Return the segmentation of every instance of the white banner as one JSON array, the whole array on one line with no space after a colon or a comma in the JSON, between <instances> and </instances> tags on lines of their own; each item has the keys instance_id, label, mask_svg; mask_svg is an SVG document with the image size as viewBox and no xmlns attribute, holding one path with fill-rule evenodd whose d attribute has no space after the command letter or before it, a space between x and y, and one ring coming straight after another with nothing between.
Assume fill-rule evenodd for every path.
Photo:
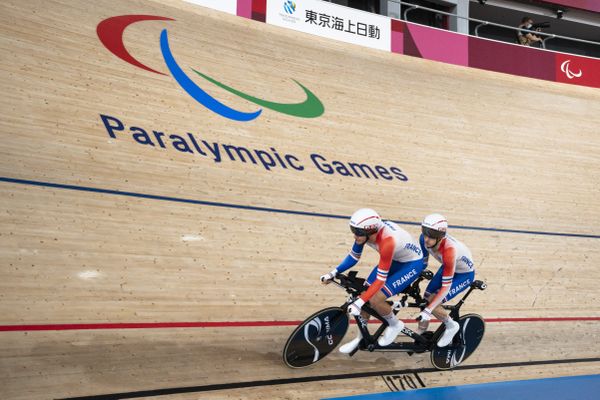
<instances>
[{"instance_id":1,"label":"white banner","mask_svg":"<svg viewBox=\"0 0 600 400\"><path fill-rule=\"evenodd\" d=\"M316 0L267 0L266 22L270 24L337 40L383 50L391 51L391 21L388 17L360 11L330 3Z\"/></svg>"},{"instance_id":2,"label":"white banner","mask_svg":"<svg viewBox=\"0 0 600 400\"><path fill-rule=\"evenodd\" d=\"M235 15L237 14L237 0L184 0L190 3L217 10L229 13Z\"/></svg>"}]
</instances>

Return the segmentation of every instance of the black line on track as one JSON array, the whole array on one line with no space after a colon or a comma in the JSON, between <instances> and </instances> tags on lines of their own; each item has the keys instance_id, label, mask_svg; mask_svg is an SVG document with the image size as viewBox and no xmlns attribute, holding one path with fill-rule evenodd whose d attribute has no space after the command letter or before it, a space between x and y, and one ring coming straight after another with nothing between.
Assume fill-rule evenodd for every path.
<instances>
[{"instance_id":1,"label":"black line on track","mask_svg":"<svg viewBox=\"0 0 600 400\"><path fill-rule=\"evenodd\" d=\"M108 400L127 399L169 395L187 393L195 393L211 391L226 390L246 388L312 382L371 377L378 377L382 375L411 374L435 372L443 372L433 368L422 368L417 369L366 372L347 374L343 374L312 376L293 378L258 381L239 382L186 387L160 389L120 393L64 398L59 400ZM484 369L562 364L593 362L600 362L600 357L594 358L551 360L530 361L503 363L485 364L458 366L453 370L461 370Z\"/></svg>"},{"instance_id":2,"label":"black line on track","mask_svg":"<svg viewBox=\"0 0 600 400\"><path fill-rule=\"evenodd\" d=\"M426 386L425 384L420 377L416 371L414 374L416 378L422 387L425 388Z\"/></svg>"},{"instance_id":3,"label":"black line on track","mask_svg":"<svg viewBox=\"0 0 600 400\"><path fill-rule=\"evenodd\" d=\"M385 384L386 382L386 384L388 388L391 392L395 392L399 391L398 387L396 386L392 380L386 379L388 377L384 376L381 376ZM393 386L390 386L391 385Z\"/></svg>"},{"instance_id":4,"label":"black line on track","mask_svg":"<svg viewBox=\"0 0 600 400\"><path fill-rule=\"evenodd\" d=\"M341 215L282 209L216 202L157 195L139 193L109 189L45 182L4 177L0 177L0 182L52 188L105 194L139 198L183 203L225 208L240 209L254 211L267 212L314 217L342 219L348 219L349 215ZM537 231L484 227L470 226L450 225L449 228L456 229L497 232L536 235L600 239L600 235L557 232ZM394 220L394 222L405 225L420 226L420 222Z\"/></svg>"}]
</instances>

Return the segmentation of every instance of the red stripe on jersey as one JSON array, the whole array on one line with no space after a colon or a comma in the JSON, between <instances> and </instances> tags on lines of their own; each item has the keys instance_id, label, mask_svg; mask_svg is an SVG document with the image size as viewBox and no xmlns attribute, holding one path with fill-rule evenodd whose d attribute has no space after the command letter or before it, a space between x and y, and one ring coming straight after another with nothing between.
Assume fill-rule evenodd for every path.
<instances>
[{"instance_id":1,"label":"red stripe on jersey","mask_svg":"<svg viewBox=\"0 0 600 400\"><path fill-rule=\"evenodd\" d=\"M442 274L443 277L453 277L455 272L456 262L456 250L445 237L441 242L439 247L439 251L441 255L444 268Z\"/></svg>"},{"instance_id":2,"label":"red stripe on jersey","mask_svg":"<svg viewBox=\"0 0 600 400\"><path fill-rule=\"evenodd\" d=\"M380 261L379 259L378 269L382 271L389 271L391 264L395 247L395 242L392 236L385 237L384 239L381 233L377 235L376 242L377 242L380 255Z\"/></svg>"}]
</instances>

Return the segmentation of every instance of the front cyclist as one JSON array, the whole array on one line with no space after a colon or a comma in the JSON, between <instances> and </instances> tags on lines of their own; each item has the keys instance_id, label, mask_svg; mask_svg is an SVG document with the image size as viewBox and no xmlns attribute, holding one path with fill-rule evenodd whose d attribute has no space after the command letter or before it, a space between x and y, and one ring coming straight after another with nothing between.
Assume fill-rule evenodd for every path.
<instances>
[{"instance_id":1,"label":"front cyclist","mask_svg":"<svg viewBox=\"0 0 600 400\"><path fill-rule=\"evenodd\" d=\"M451 343L453 338L459 329L459 324L450 318L441 305L469 287L474 279L474 267L472 255L466 245L451 236L447 232L448 224L446 218L439 214L432 214L425 217L422 223L422 234L420 238L420 245L423 252L423 258L424 266L427 267L429 253L442 264L425 290L425 297L428 301L428 305L420 314L420 319L418 333L426 332L432 314L446 325L446 329L436 345L444 347Z\"/></svg>"},{"instance_id":2,"label":"front cyclist","mask_svg":"<svg viewBox=\"0 0 600 400\"><path fill-rule=\"evenodd\" d=\"M379 215L372 209L364 208L355 212L350 219L350 229L354 236L355 241L350 252L338 267L321 277L321 281L325 284L329 283L336 275L356 265L360 258L365 244L380 253L380 259L378 265L374 267L365 284L369 287L356 301L349 305L348 312L354 315L362 314L363 318L368 321L368 314L360 311L362 307L368 300L373 308L386 320L389 325L378 340L379 346L386 346L392 343L404 327L403 322L397 319L386 299L401 292L418 278L424 267L422 259L422 251L417 241L406 231L391 221L382 221ZM358 347L362 337L360 331L355 339L340 347L339 351L346 354L350 353Z\"/></svg>"}]
</instances>

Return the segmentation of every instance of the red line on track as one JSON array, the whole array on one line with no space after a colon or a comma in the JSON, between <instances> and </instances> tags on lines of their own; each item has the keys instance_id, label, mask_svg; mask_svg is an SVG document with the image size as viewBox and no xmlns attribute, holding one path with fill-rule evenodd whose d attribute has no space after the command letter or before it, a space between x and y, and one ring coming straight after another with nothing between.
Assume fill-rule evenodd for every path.
<instances>
[{"instance_id":1,"label":"red line on track","mask_svg":"<svg viewBox=\"0 0 600 400\"><path fill-rule=\"evenodd\" d=\"M221 322L172 322L150 323L99 323L77 324L57 324L15 325L0 325L0 332L15 331L50 331L73 330L96 330L101 329L105 330L122 329L150 329L173 328L219 328L242 327L262 327L285 326L296 326L303 321L223 321ZM548 317L546 318L489 318L484 320L488 323L505 322L556 322L579 321L600 321L600 317ZM414 320L402 320L407 323L414 323ZM379 321L372 321L378 324Z\"/></svg>"}]
</instances>

